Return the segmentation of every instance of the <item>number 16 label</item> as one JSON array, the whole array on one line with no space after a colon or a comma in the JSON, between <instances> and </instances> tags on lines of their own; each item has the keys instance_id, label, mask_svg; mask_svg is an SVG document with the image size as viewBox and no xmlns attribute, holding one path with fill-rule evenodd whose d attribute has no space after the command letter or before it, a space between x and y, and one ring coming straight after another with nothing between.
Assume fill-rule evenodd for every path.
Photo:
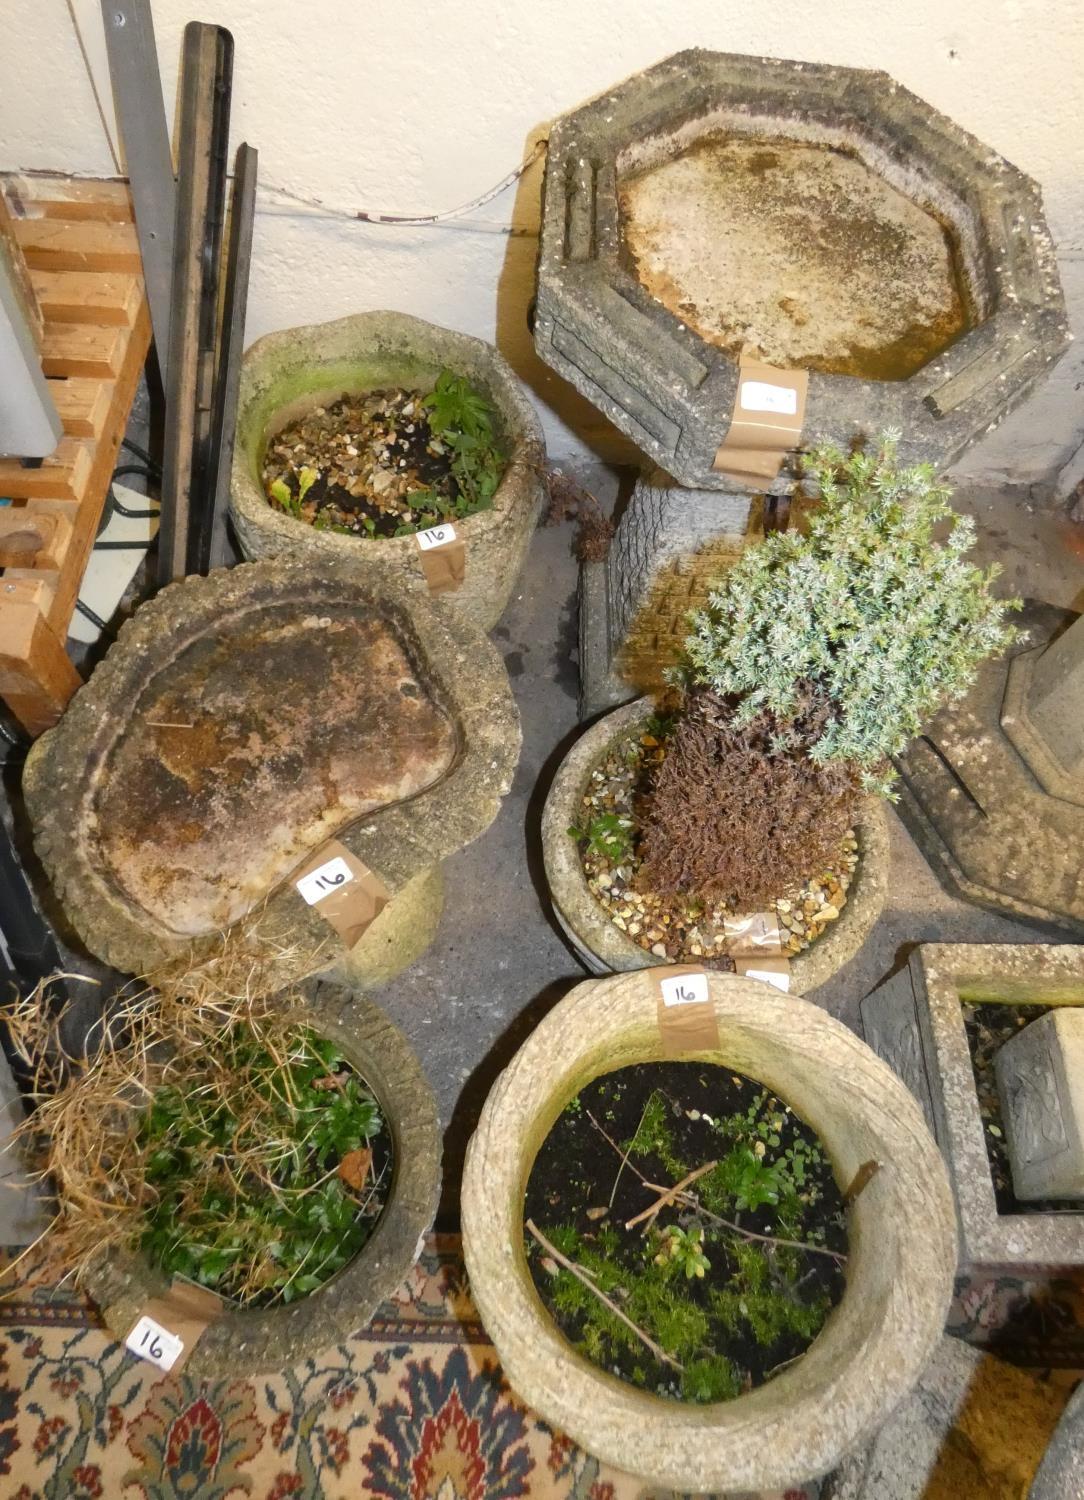
<instances>
[{"instance_id":1,"label":"number 16 label","mask_svg":"<svg viewBox=\"0 0 1084 1500\"><path fill-rule=\"evenodd\" d=\"M456 533L454 527L449 522L416 533L416 540L421 550L426 551L446 545L456 540Z\"/></svg>"},{"instance_id":2,"label":"number 16 label","mask_svg":"<svg viewBox=\"0 0 1084 1500\"><path fill-rule=\"evenodd\" d=\"M170 1371L185 1348L183 1340L160 1325L149 1316L142 1316L125 1340L126 1347L135 1354L155 1364L164 1371Z\"/></svg>"},{"instance_id":3,"label":"number 16 label","mask_svg":"<svg viewBox=\"0 0 1084 1500\"><path fill-rule=\"evenodd\" d=\"M660 988L664 1004L668 1007L707 1001L709 997L707 976L703 972L674 976L660 979Z\"/></svg>"},{"instance_id":4,"label":"number 16 label","mask_svg":"<svg viewBox=\"0 0 1084 1500\"><path fill-rule=\"evenodd\" d=\"M316 905L330 893L354 879L353 873L344 859L340 856L336 856L296 881L296 888L308 905Z\"/></svg>"}]
</instances>

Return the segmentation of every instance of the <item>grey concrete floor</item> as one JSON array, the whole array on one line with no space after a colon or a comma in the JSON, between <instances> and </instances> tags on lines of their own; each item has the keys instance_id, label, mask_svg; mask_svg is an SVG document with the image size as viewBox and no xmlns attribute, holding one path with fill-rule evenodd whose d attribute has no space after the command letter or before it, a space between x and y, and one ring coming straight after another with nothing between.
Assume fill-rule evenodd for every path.
<instances>
[{"instance_id":1,"label":"grey concrete floor","mask_svg":"<svg viewBox=\"0 0 1084 1500\"><path fill-rule=\"evenodd\" d=\"M411 1039L438 1095L446 1135L445 1188L441 1220L453 1223L463 1152L490 1086L526 1035L550 1007L586 976L552 921L541 865L540 816L547 788L564 751L577 733L576 564L572 552L572 526L565 524L537 532L518 589L494 636L506 660L523 721L523 753L511 793L487 835L446 863L446 905L436 941L418 965L373 995ZM896 816L891 812L892 866L886 910L858 956L810 999L857 1028L860 999L904 962L917 942L1050 942L1052 933L963 904L944 891ZM959 491L956 505L976 517L980 532L977 560L1004 564L1003 591L1029 593L1058 605L1084 608L1084 533L1053 510L1033 503L1026 491L1008 488ZM621 475L601 467L576 475L608 506L614 503Z\"/></svg>"}]
</instances>

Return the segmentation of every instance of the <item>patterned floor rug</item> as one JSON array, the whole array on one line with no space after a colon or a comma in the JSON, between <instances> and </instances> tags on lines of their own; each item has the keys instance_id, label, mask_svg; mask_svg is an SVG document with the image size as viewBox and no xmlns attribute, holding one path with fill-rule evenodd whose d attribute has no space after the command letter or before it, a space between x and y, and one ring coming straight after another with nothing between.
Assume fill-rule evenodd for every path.
<instances>
[{"instance_id":1,"label":"patterned floor rug","mask_svg":"<svg viewBox=\"0 0 1084 1500\"><path fill-rule=\"evenodd\" d=\"M431 1236L410 1280L364 1331L320 1358L273 1377L204 1384L183 1376L165 1376L106 1337L88 1303L51 1285L55 1277L43 1263L20 1272L18 1292L0 1305L0 1500L224 1500L233 1495L259 1500L663 1500L669 1495L600 1464L512 1397L470 1299L457 1235ZM786 1491L786 1500L807 1500L815 1489Z\"/></svg>"}]
</instances>

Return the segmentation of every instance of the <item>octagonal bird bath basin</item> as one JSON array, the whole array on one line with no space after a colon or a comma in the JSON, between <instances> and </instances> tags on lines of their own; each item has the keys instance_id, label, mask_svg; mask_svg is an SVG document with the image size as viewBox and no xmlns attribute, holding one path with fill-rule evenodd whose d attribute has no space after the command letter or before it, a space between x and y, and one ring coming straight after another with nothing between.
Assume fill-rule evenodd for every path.
<instances>
[{"instance_id":1,"label":"octagonal bird bath basin","mask_svg":"<svg viewBox=\"0 0 1084 1500\"><path fill-rule=\"evenodd\" d=\"M538 352L678 483L696 489L734 489L736 480L712 467L734 411L739 357L810 372L802 441L827 437L842 443L892 427L903 431L902 460L945 467L1021 401L1070 341L1064 303L1038 187L1032 180L884 73L694 50L678 54L559 119L549 137L535 336Z\"/></svg>"},{"instance_id":2,"label":"octagonal bird bath basin","mask_svg":"<svg viewBox=\"0 0 1084 1500\"><path fill-rule=\"evenodd\" d=\"M306 564L277 561L242 566L171 586L139 609L58 725L34 744L23 784L37 851L72 924L91 952L122 970L148 975L168 964L199 965L226 949L270 988L325 969L360 983L380 983L413 960L432 938L441 909L440 860L488 828L512 779L520 741L519 722L500 655L473 624L422 598L406 600L361 582L347 566L328 562L317 578ZM322 852L345 861L361 901L352 920L332 920L296 884Z\"/></svg>"}]
</instances>

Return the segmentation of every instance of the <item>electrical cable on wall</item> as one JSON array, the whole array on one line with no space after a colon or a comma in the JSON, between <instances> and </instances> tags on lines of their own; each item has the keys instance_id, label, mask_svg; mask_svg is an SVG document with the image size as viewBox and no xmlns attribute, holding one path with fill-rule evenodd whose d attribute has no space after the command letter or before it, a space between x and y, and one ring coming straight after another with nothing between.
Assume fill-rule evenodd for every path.
<instances>
[{"instance_id":1,"label":"electrical cable on wall","mask_svg":"<svg viewBox=\"0 0 1084 1500\"><path fill-rule=\"evenodd\" d=\"M467 202L451 209L431 213L407 215L378 212L363 209L352 211L330 206L320 199L299 194L289 189L271 184L261 184L259 192L284 197L314 213L345 220L402 227L424 227L434 225L451 225L468 229L501 234L512 237L534 237L538 230L498 224L484 220L472 220L464 217L489 203L514 184L544 155L548 142L544 137L537 142L525 160L489 189Z\"/></svg>"}]
</instances>

